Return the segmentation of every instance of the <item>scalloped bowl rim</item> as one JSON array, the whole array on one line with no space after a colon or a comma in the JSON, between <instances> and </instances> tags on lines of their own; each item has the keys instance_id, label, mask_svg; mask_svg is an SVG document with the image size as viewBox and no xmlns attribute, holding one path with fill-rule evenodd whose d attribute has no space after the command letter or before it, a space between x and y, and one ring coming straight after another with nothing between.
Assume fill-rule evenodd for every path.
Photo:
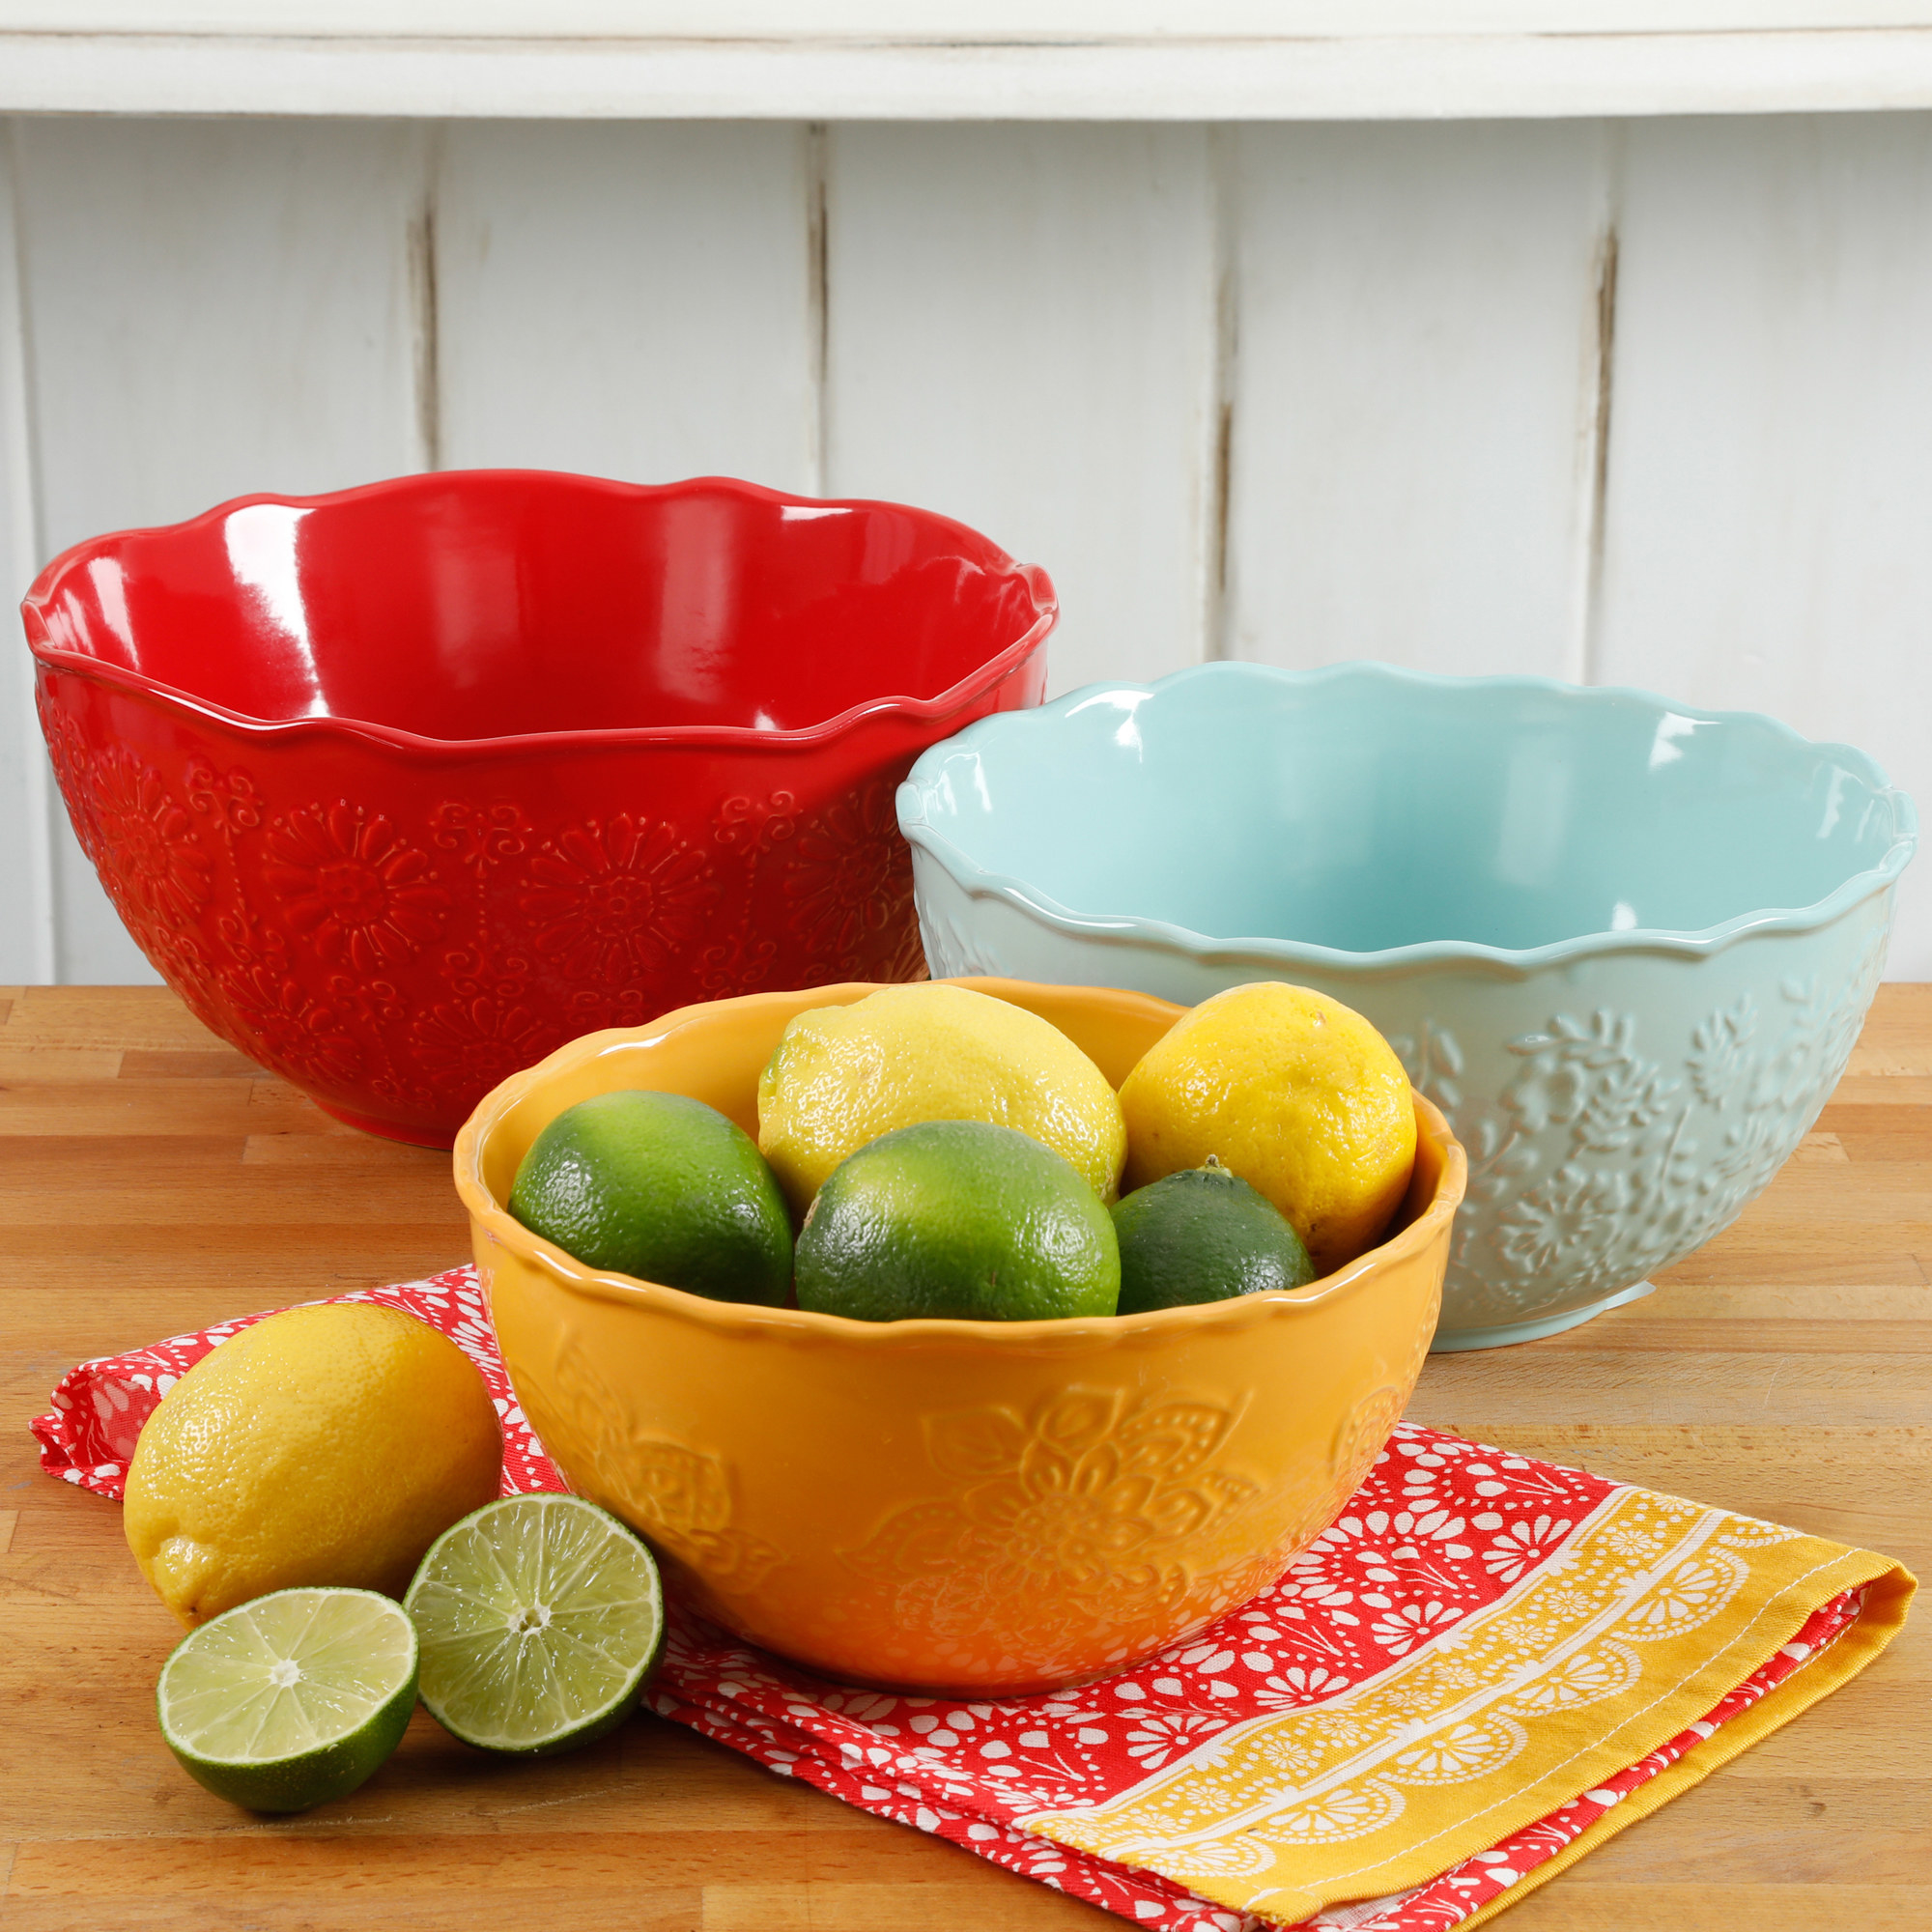
<instances>
[{"instance_id":1,"label":"scalloped bowl rim","mask_svg":"<svg viewBox=\"0 0 1932 1932\"><path fill-rule=\"evenodd\" d=\"M1688 719L1764 731L1820 756L1833 756L1859 770L1891 808L1895 835L1882 862L1849 876L1822 899L1804 907L1757 909L1697 930L1639 927L1595 931L1520 951L1462 940L1418 942L1364 952L1269 936L1211 936L1150 916L1079 912L1011 875L981 866L935 829L924 813L927 767L1008 724L1002 717L983 719L922 753L896 793L900 830L911 845L926 852L972 896L1001 899L1071 937L1128 946L1152 941L1208 967L1256 961L1377 975L1420 968L1482 965L1515 976L1598 954L1652 951L1702 957L1721 951L1749 933L1814 931L1897 879L1917 849L1918 817L1910 795L1890 783L1875 759L1851 745L1810 739L1770 715L1741 710L1708 711L1629 686L1580 686L1523 673L1463 678L1359 660L1306 671L1221 661L1188 668L1152 685L1100 680L1012 718L1046 721L1103 696L1124 694L1158 699L1159 693L1204 676L1225 677L1231 670L1269 683L1312 685L1352 677L1438 689L1500 688L1555 694L1561 702L1621 700Z\"/></svg>"},{"instance_id":2,"label":"scalloped bowl rim","mask_svg":"<svg viewBox=\"0 0 1932 1932\"><path fill-rule=\"evenodd\" d=\"M900 1350L948 1342L1020 1352L1093 1350L1169 1330L1236 1328L1268 1320L1288 1305L1297 1310L1321 1309L1367 1288L1384 1262L1426 1249L1461 1206L1467 1179L1467 1156L1438 1107L1411 1089L1419 1133L1441 1151L1442 1170L1431 1199L1402 1231L1329 1275L1296 1290L1269 1291L1220 1301L1121 1315L1021 1321L990 1321L929 1318L875 1322L802 1310L719 1300L609 1270L595 1270L525 1227L496 1198L482 1176L482 1150L504 1117L539 1086L615 1047L645 1046L720 1007L797 998L797 993L760 993L680 1008L642 1027L611 1029L584 1035L501 1083L483 1097L458 1133L451 1157L456 1189L473 1223L567 1292L657 1313L713 1330L808 1344ZM1111 1000L1183 1013L1184 1007L1122 989L1073 988ZM839 982L802 990L816 996L878 990L874 982ZM1034 983L976 976L965 982L980 990Z\"/></svg>"},{"instance_id":3,"label":"scalloped bowl rim","mask_svg":"<svg viewBox=\"0 0 1932 1932\"><path fill-rule=\"evenodd\" d=\"M19 607L30 651L42 663L139 696L156 697L247 736L271 741L309 736L365 741L429 760L651 744L777 751L806 749L834 740L880 714L929 721L961 707L1010 671L1048 634L1059 617L1057 595L1043 567L1007 558L1031 594L1037 614L1022 635L943 692L927 699L890 694L862 701L827 720L791 730L720 724L617 726L458 739L436 738L368 720L331 714L270 720L232 709L160 680L48 642L43 613L57 579L131 538L182 536L259 504L311 510L415 491L453 478L535 478L572 483L621 497L658 497L708 489L786 506L891 511L955 527L1006 556L988 538L944 514L882 499L808 497L725 476L696 476L662 485L643 485L558 470L509 469L416 471L339 491L307 496L255 493L232 498L177 524L131 527L86 539L62 552L38 574Z\"/></svg>"}]
</instances>

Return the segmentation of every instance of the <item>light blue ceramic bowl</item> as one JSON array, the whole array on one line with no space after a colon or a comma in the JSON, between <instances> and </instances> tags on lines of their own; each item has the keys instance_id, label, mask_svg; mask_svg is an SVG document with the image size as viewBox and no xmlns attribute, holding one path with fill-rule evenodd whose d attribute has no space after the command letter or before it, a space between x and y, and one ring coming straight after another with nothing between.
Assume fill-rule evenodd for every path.
<instances>
[{"instance_id":1,"label":"light blue ceramic bowl","mask_svg":"<svg viewBox=\"0 0 1932 1932\"><path fill-rule=\"evenodd\" d=\"M1038 709L996 715L923 753L897 797L931 972L1130 987L1185 1003L1258 978L1306 983L1355 1007L1391 1038L1417 1087L1445 1110L1471 1162L1435 1347L1476 1348L1549 1335L1649 1290L1646 1279L1712 1237L1762 1189L1809 1127L1843 1068L1884 967L1894 883L1916 847L1916 811L1867 756L1752 714L1707 714L1642 693L1510 677L1460 680L1356 663L1306 673L1215 663L1148 685L1091 686Z\"/></svg>"}]
</instances>

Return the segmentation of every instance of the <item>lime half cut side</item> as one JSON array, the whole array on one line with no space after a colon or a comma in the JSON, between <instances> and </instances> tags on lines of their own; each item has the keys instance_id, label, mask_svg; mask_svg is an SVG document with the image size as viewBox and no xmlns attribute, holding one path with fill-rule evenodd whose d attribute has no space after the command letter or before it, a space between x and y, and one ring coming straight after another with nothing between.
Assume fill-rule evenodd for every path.
<instances>
[{"instance_id":1,"label":"lime half cut side","mask_svg":"<svg viewBox=\"0 0 1932 1932\"><path fill-rule=\"evenodd\" d=\"M491 1503L453 1525L428 1550L405 1600L421 1644L421 1696L430 1712L457 1738L492 1750L536 1755L583 1746L613 1728L636 1708L663 1644L664 1615L657 1567L643 1540L609 1512L571 1494L525 1493Z\"/></svg>"},{"instance_id":2,"label":"lime half cut side","mask_svg":"<svg viewBox=\"0 0 1932 1932\"><path fill-rule=\"evenodd\" d=\"M295 1588L253 1599L195 1629L173 1652L162 1669L156 1696L162 1736L187 1772L214 1794L258 1812L295 1812L347 1795L364 1782L394 1751L408 1725L417 1691L418 1643L410 1618L396 1603L372 1591L344 1588Z\"/></svg>"}]
</instances>

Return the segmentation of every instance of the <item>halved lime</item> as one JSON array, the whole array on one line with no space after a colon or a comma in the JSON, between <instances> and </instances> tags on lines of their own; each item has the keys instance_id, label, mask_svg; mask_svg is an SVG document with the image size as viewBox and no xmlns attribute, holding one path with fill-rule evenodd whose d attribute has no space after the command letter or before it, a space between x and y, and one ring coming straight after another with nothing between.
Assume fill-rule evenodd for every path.
<instances>
[{"instance_id":1,"label":"halved lime","mask_svg":"<svg viewBox=\"0 0 1932 1932\"><path fill-rule=\"evenodd\" d=\"M156 1686L157 1714L164 1739L187 1772L214 1794L252 1810L294 1812L347 1795L362 1784L394 1751L408 1725L417 1691L418 1643L410 1618L393 1600L362 1589L305 1587L279 1591L241 1605L194 1630L169 1656Z\"/></svg>"},{"instance_id":2,"label":"halved lime","mask_svg":"<svg viewBox=\"0 0 1932 1932\"><path fill-rule=\"evenodd\" d=\"M573 1495L526 1492L492 1503L456 1523L431 1546L404 1601L421 1643L421 1696L426 1707L455 1737L486 1748L534 1756L583 1746L613 1728L637 1706L662 1646L665 1621L655 1560L640 1538L608 1511Z\"/></svg>"}]
</instances>

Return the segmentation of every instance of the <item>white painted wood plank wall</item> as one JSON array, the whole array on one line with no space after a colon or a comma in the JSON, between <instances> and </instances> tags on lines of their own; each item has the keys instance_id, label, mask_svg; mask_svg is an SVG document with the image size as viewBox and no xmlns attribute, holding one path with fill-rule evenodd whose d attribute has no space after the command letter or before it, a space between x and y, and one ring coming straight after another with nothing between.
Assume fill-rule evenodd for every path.
<instances>
[{"instance_id":1,"label":"white painted wood plank wall","mask_svg":"<svg viewBox=\"0 0 1932 1932\"><path fill-rule=\"evenodd\" d=\"M827 494L898 497L956 514L1054 573L1067 612L1052 655L1055 689L1230 655L1299 666L1363 655L1456 672L1513 670L1650 686L1697 704L1753 707L1868 749L1925 802L1932 791L1932 117L1905 114L1684 121L1250 126L276 122L15 119L0 146L0 571L14 593L53 552L99 529L179 519L247 489L320 491L428 465L539 464L651 480L717 470ZM50 799L16 637L0 682L0 980L147 979ZM1891 977L1932 979L1932 888L1907 874Z\"/></svg>"}]
</instances>

